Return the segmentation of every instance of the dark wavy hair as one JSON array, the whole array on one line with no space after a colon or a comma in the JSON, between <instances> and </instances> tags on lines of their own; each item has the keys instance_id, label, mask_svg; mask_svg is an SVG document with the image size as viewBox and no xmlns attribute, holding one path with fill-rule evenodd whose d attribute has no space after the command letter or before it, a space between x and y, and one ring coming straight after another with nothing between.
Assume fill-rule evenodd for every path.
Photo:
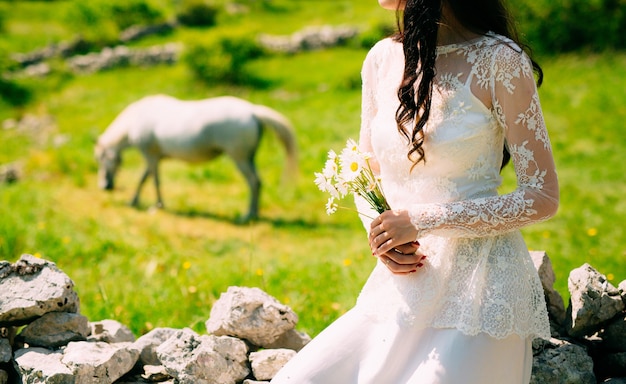
<instances>
[{"instance_id":1,"label":"dark wavy hair","mask_svg":"<svg viewBox=\"0 0 626 384\"><path fill-rule=\"evenodd\" d=\"M399 130L412 145L407 155L415 167L420 161L426 161L423 145L424 141L423 129L429 119L431 106L433 81L436 74L435 66L438 28L442 21L442 11L444 3L463 27L472 32L481 35L491 31L511 39L531 56L529 47L522 43L514 23L502 0L406 0L404 10L397 9L396 14L398 31L394 36L395 40L402 43L405 59L403 78L398 90L399 106L396 112L396 120ZM537 85L540 86L543 80L543 72L538 63L531 59L532 65L537 77ZM502 168L508 163L510 156L505 144ZM414 122L410 131L406 128L410 122Z\"/></svg>"}]
</instances>

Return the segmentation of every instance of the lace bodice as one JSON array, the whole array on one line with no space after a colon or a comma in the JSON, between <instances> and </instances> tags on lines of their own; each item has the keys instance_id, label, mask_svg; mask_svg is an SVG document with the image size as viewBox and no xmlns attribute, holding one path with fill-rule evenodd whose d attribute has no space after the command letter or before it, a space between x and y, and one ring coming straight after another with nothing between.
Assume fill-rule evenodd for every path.
<instances>
[{"instance_id":1,"label":"lace bodice","mask_svg":"<svg viewBox=\"0 0 626 384\"><path fill-rule=\"evenodd\" d=\"M410 172L411 163L407 160L408 144L396 131L394 116L399 103L396 94L404 66L401 45L387 38L375 46L365 60L363 71L363 111L360 144L363 149L374 153L380 165L383 187L392 207L409 209L414 223L422 235L428 233L455 236L481 236L509 231L552 216L558 204L558 185L548 137L539 102L530 61L513 42L490 34L462 45L440 47L437 62L437 75L434 87L431 117L424 131L426 160ZM514 192L503 196L494 196L501 181L499 169L502 161L502 150L505 139L517 173L518 187Z\"/></svg>"},{"instance_id":2,"label":"lace bodice","mask_svg":"<svg viewBox=\"0 0 626 384\"><path fill-rule=\"evenodd\" d=\"M424 130L425 161L411 169L412 163L406 158L410 146L396 128L395 114L398 107L397 90L403 71L403 53L401 44L389 39L382 40L368 52L362 69L363 91L360 143L362 150L371 152L379 165L383 189L391 208L408 210L424 252L429 256L429 266L413 277L420 280L407 285L408 279L392 276L384 277L384 267L378 266L360 297L361 303L370 300L363 294L388 279L399 289L410 317L429 315L431 325L459 327L469 333L486 332L499 337L510 333L546 335L547 319L540 285L518 229L553 216L558 206L558 184L548 136L543 118L530 60L514 42L494 34L488 34L462 44L438 47L431 116ZM498 196L497 189L501 183L500 169L505 142L509 150L517 177L517 188L511 193ZM524 306L531 306L538 320L527 319ZM494 311L507 320L491 325ZM438 309L424 309L429 301L436 300ZM356 202L360 211L368 209L357 197ZM365 227L369 230L369 219L362 216ZM428 301L417 286L428 291ZM453 316L451 307L460 314Z\"/></svg>"}]
</instances>

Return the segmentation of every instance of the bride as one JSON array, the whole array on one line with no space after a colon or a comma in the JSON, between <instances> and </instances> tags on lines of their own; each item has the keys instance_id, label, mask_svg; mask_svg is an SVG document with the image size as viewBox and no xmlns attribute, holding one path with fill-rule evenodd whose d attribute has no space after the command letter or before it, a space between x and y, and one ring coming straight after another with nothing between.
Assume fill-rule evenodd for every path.
<instances>
[{"instance_id":1,"label":"bride","mask_svg":"<svg viewBox=\"0 0 626 384\"><path fill-rule=\"evenodd\" d=\"M532 339L550 337L549 323L541 285L519 228L553 217L558 207L558 183L550 145L536 88L542 79L541 68L530 58L520 44L502 0L379 0L380 5L398 13L399 31L392 37L383 39L372 48L363 63L362 121L359 144L362 150L372 153L391 209L379 215L357 196L356 203L368 233L370 246L378 261L353 308L323 331L293 358L275 377L271 383L322 384L528 384L532 366ZM500 170L511 157L517 177L517 188L508 194L497 194L501 181Z\"/></svg>"}]
</instances>

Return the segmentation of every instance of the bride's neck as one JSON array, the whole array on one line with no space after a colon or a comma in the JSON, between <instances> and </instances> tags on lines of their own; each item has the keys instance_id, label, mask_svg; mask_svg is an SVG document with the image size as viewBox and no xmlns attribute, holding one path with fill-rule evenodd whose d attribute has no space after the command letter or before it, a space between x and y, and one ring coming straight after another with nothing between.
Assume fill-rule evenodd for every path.
<instances>
[{"instance_id":1,"label":"bride's neck","mask_svg":"<svg viewBox=\"0 0 626 384\"><path fill-rule=\"evenodd\" d=\"M478 34L471 31L463 26L454 15L445 5L442 10L442 18L438 29L437 44L441 45L458 44L470 40L479 36Z\"/></svg>"}]
</instances>

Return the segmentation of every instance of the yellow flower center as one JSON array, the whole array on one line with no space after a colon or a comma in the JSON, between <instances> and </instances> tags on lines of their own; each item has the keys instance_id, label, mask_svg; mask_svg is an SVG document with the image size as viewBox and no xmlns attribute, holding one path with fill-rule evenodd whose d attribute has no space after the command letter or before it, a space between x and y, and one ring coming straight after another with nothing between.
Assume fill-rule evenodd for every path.
<instances>
[{"instance_id":1,"label":"yellow flower center","mask_svg":"<svg viewBox=\"0 0 626 384\"><path fill-rule=\"evenodd\" d=\"M350 166L350 168L352 172L356 172L359 168L359 167L358 163L354 162L352 162Z\"/></svg>"}]
</instances>

